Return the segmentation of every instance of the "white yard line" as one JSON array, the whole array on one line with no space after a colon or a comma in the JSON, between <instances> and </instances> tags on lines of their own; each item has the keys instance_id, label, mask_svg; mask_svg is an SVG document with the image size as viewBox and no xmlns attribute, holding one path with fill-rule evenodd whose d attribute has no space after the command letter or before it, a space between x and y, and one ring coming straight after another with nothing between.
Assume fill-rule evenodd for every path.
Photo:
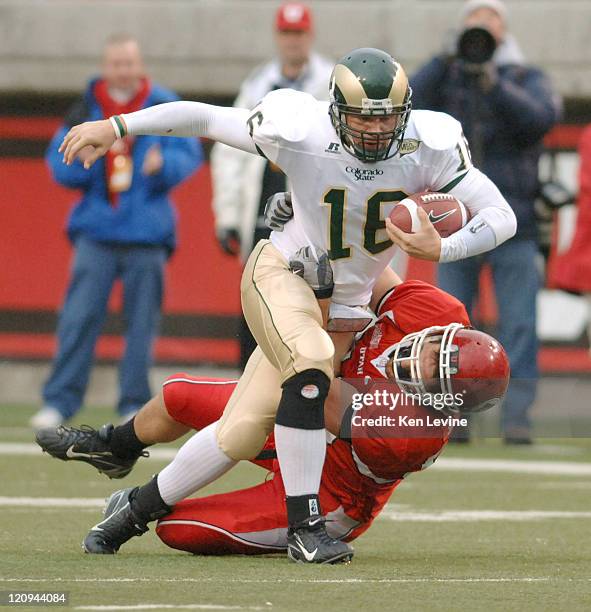
<instances>
[{"instance_id":1,"label":"white yard line","mask_svg":"<svg viewBox=\"0 0 591 612\"><path fill-rule=\"evenodd\" d=\"M51 508L66 508L70 507L75 508L100 508L105 506L105 498L61 498L39 497L12 497L0 496L0 507L28 507Z\"/></svg>"},{"instance_id":2,"label":"white yard line","mask_svg":"<svg viewBox=\"0 0 591 612\"><path fill-rule=\"evenodd\" d=\"M399 512L395 509L391 509L387 507L380 513L379 518L398 522L469 522L492 521L518 521L516 522L556 519L591 519L591 512L527 510L523 511L477 510L466 511L462 510L448 510L437 512Z\"/></svg>"},{"instance_id":3,"label":"white yard line","mask_svg":"<svg viewBox=\"0 0 591 612\"><path fill-rule=\"evenodd\" d=\"M429 470L480 472L497 472L531 474L582 476L591 476L591 463L559 461L548 461L489 459L470 459L446 457L440 457ZM0 455L17 456L43 456L41 449L35 443L21 443L1 442L0 447ZM165 448L150 449L150 459L162 460L169 460L175 457L177 449Z\"/></svg>"},{"instance_id":4,"label":"white yard line","mask_svg":"<svg viewBox=\"0 0 591 612\"><path fill-rule=\"evenodd\" d=\"M65 584L74 583L211 583L266 584L286 583L307 584L354 584L413 583L530 583L566 580L570 582L577 581L589 582L589 579L578 579L554 577L507 577L485 578L439 578L429 577L407 578L351 578L335 579L291 578L231 579L221 576L217 578L116 578L0 578L0 583L61 583Z\"/></svg>"},{"instance_id":5,"label":"white yard line","mask_svg":"<svg viewBox=\"0 0 591 612\"><path fill-rule=\"evenodd\" d=\"M451 471L475 471L554 475L572 475L576 476L591 475L591 463L578 462L549 461L486 459L469 459L440 457L430 469L437 469Z\"/></svg>"},{"instance_id":6,"label":"white yard line","mask_svg":"<svg viewBox=\"0 0 591 612\"><path fill-rule=\"evenodd\" d=\"M222 605L212 604L186 604L182 605L166 604L149 604L124 605L97 605L77 606L73 609L80 610L107 611L124 611L169 609L180 610L265 610L269 608L271 604L265 607L257 606Z\"/></svg>"},{"instance_id":7,"label":"white yard line","mask_svg":"<svg viewBox=\"0 0 591 612\"><path fill-rule=\"evenodd\" d=\"M379 516L380 519L401 522L469 522L492 521L515 521L520 522L527 521L557 519L591 519L591 512L583 511L527 510L518 511L508 510L444 510L437 512L426 512L413 509L407 506L403 508L393 505L392 507L386 506ZM38 497L14 497L2 496L0 500L0 507L64 508L102 508L105 504L105 498L60 498Z\"/></svg>"},{"instance_id":8,"label":"white yard line","mask_svg":"<svg viewBox=\"0 0 591 612\"><path fill-rule=\"evenodd\" d=\"M50 459L50 455L45 455L39 446L34 443L24 443L0 442L0 455L15 456L43 456ZM157 448L150 450L150 458L160 460L170 460L174 458L178 449L168 448Z\"/></svg>"},{"instance_id":9,"label":"white yard line","mask_svg":"<svg viewBox=\"0 0 591 612\"><path fill-rule=\"evenodd\" d=\"M2 442L0 445L0 455L17 456L21 456L38 455L43 454L40 448L37 444L29 443L24 443Z\"/></svg>"}]
</instances>

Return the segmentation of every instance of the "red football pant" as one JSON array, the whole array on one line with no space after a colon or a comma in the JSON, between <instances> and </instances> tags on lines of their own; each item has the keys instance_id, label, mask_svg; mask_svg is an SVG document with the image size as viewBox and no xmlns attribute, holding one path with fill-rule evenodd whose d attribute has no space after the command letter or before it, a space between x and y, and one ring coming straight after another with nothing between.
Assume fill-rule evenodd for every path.
<instances>
[{"instance_id":1,"label":"red football pant","mask_svg":"<svg viewBox=\"0 0 591 612\"><path fill-rule=\"evenodd\" d=\"M156 533L164 543L173 548L204 555L239 554L266 554L285 550L287 543L287 517L284 488L276 459L252 461L272 472L272 477L259 485L245 489L227 493L185 500L175 505L173 512L158 522ZM185 374L178 374L169 377L163 386L164 401L169 414L174 420L198 430L218 420L237 382L191 377ZM332 536L351 540L367 528L346 516L339 502L325 488L321 486L320 501L324 512L331 521L326 527ZM274 447L272 435L266 445L264 450L273 451Z\"/></svg>"}]
</instances>

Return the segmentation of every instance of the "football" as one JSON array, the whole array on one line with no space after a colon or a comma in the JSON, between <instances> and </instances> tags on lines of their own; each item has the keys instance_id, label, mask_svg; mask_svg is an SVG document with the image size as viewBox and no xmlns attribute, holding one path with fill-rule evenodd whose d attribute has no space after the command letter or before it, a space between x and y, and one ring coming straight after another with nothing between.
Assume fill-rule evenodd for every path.
<instances>
[{"instance_id":1,"label":"football","mask_svg":"<svg viewBox=\"0 0 591 612\"><path fill-rule=\"evenodd\" d=\"M392 223L406 233L415 233L420 227L420 221L417 211L419 206L425 210L438 233L442 237L446 237L454 233L464 226L470 220L470 213L463 203L450 194L434 192L421 192L409 196L395 205L389 216Z\"/></svg>"}]
</instances>

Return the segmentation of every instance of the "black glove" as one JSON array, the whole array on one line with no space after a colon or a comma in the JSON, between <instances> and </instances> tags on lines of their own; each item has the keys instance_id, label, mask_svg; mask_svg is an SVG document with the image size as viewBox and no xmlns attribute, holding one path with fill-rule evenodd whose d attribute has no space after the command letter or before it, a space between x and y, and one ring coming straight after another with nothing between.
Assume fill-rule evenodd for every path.
<instances>
[{"instance_id":1,"label":"black glove","mask_svg":"<svg viewBox=\"0 0 591 612\"><path fill-rule=\"evenodd\" d=\"M321 249L307 246L301 248L290 258L289 262L290 270L295 274L303 278L313 290L315 295L319 299L331 298L334 287L333 272L327 252Z\"/></svg>"},{"instance_id":2,"label":"black glove","mask_svg":"<svg viewBox=\"0 0 591 612\"><path fill-rule=\"evenodd\" d=\"M239 255L241 244L239 232L234 228L225 228L217 230L217 239L221 248L226 254L234 256Z\"/></svg>"},{"instance_id":3,"label":"black glove","mask_svg":"<svg viewBox=\"0 0 591 612\"><path fill-rule=\"evenodd\" d=\"M282 232L286 223L293 217L293 211L290 192L279 192L270 197L265 204L264 217L265 224L269 229Z\"/></svg>"}]
</instances>

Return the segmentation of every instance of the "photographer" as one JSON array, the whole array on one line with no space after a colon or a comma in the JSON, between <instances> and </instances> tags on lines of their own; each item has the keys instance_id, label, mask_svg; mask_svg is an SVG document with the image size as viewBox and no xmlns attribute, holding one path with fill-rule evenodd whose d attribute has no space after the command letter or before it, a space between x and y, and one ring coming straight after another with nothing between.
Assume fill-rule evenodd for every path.
<instances>
[{"instance_id":1,"label":"photographer","mask_svg":"<svg viewBox=\"0 0 591 612\"><path fill-rule=\"evenodd\" d=\"M459 298L470 312L477 294L480 269L485 262L491 266L499 312L498 337L508 351L512 370L512 381L503 410L502 431L506 443L531 443L529 410L535 398L537 382L536 296L539 287L538 244L534 203L539 189L538 162L542 147L542 138L559 118L560 106L543 71L525 65L523 56L514 38L507 33L506 6L498 0L469 0L461 11L461 31L455 38L451 49L433 58L411 78L414 108L446 112L460 121L471 148L474 163L493 180L513 208L518 220L518 229L515 237L487 254L438 266L439 283L442 288Z\"/></svg>"}]
</instances>

